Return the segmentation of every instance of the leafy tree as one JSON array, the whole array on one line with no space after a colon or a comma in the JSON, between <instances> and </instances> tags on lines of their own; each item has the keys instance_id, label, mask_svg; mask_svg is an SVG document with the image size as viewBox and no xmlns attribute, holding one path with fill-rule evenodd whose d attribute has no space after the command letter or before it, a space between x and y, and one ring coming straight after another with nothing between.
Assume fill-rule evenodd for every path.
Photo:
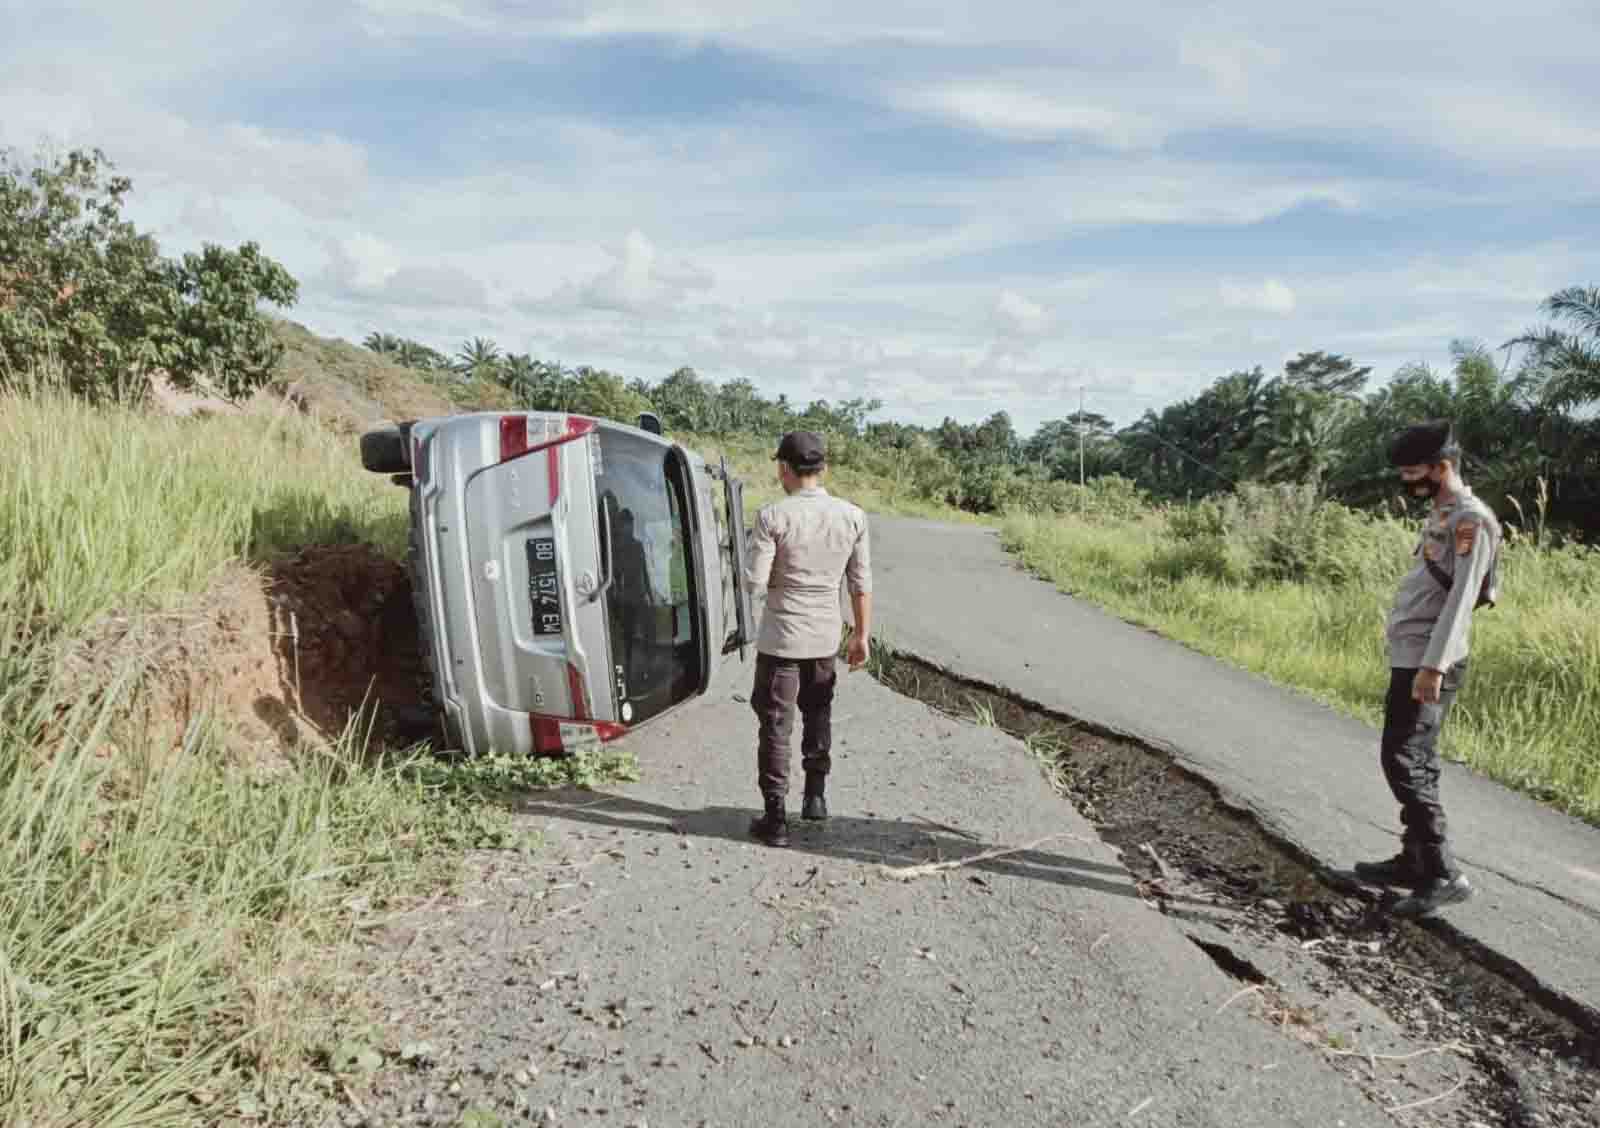
<instances>
[{"instance_id":1,"label":"leafy tree","mask_svg":"<svg viewBox=\"0 0 1600 1128\"><path fill-rule=\"evenodd\" d=\"M1332 396L1358 396L1363 389L1372 370L1370 366L1357 367L1351 360L1338 354L1331 354L1319 351L1303 352L1285 365L1285 381L1293 387Z\"/></svg>"},{"instance_id":2,"label":"leafy tree","mask_svg":"<svg viewBox=\"0 0 1600 1128\"><path fill-rule=\"evenodd\" d=\"M679 367L651 390L650 397L661 417L664 428L703 433L712 429L715 391L708 381L701 379L692 367Z\"/></svg>"},{"instance_id":3,"label":"leafy tree","mask_svg":"<svg viewBox=\"0 0 1600 1128\"><path fill-rule=\"evenodd\" d=\"M636 422L640 413L652 409L650 401L630 389L622 377L605 370L579 367L572 393L572 401L565 409L579 413L607 418L632 425Z\"/></svg>"},{"instance_id":4,"label":"leafy tree","mask_svg":"<svg viewBox=\"0 0 1600 1128\"><path fill-rule=\"evenodd\" d=\"M191 384L201 373L225 398L244 398L269 377L284 349L256 308L263 299L285 306L295 301L298 286L284 268L262 255L253 241L232 252L208 243L200 254L186 253L180 262L168 268L169 282L180 297L176 321L162 336L166 342L161 357L170 377L180 386Z\"/></svg>"},{"instance_id":5,"label":"leafy tree","mask_svg":"<svg viewBox=\"0 0 1600 1128\"><path fill-rule=\"evenodd\" d=\"M112 163L98 150L77 150L25 170L9 150L0 161L0 377L54 364L70 391L88 398L143 393L147 374L163 369L174 386L189 389L202 382L230 398L244 395L267 381L282 351L257 308L262 301L289 307L299 295L296 280L251 242L232 252L210 244L176 262L162 257L154 237L140 232L120 214L133 182L112 172Z\"/></svg>"},{"instance_id":6,"label":"leafy tree","mask_svg":"<svg viewBox=\"0 0 1600 1128\"><path fill-rule=\"evenodd\" d=\"M1105 476L1116 472L1122 456L1121 445L1108 418L1095 412L1074 413L1062 419L1046 421L1022 444L1021 457L1024 463L1051 479L1076 481L1079 475L1081 437L1083 470L1086 478Z\"/></svg>"}]
</instances>

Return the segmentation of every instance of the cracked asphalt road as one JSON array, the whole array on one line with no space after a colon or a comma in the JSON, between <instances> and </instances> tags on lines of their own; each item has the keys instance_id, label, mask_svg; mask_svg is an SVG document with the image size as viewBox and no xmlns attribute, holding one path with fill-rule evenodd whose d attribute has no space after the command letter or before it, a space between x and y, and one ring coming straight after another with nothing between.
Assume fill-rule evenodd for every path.
<instances>
[{"instance_id":1,"label":"cracked asphalt road","mask_svg":"<svg viewBox=\"0 0 1600 1128\"><path fill-rule=\"evenodd\" d=\"M1359 858L1388 856L1398 848L1397 810L1377 766L1378 732L1319 704L1114 618L1023 572L987 529L875 517L872 524L877 621L888 643L961 677L1001 686L1029 701L1153 745L1215 785L1274 834L1331 867L1345 868ZM1457 856L1479 892L1472 901L1446 910L1429 926L1452 931L1522 973L1600 1033L1600 831L1448 762L1441 786ZM1382 694L1384 670L1373 670L1374 695Z\"/></svg>"},{"instance_id":2,"label":"cracked asphalt road","mask_svg":"<svg viewBox=\"0 0 1600 1128\"><path fill-rule=\"evenodd\" d=\"M1213 1125L1222 1128L1391 1125L1392 1119L1341 1077L1315 1045L1281 1034L1235 1005L1241 987L1144 898L1114 852L1050 786L1024 746L1001 733L948 718L859 674L841 678L828 825L796 824L790 849L767 849L745 835L755 809L754 718L745 701L753 664L729 667L710 696L630 738L642 769L638 783L523 798L520 817L547 837L534 857L489 855L474 860L475 880L449 901L410 912L372 937L356 971L378 998L393 1041L416 1061L391 1060L355 1092L368 1124L455 1124L475 1108L511 1123L690 1125Z\"/></svg>"}]
</instances>

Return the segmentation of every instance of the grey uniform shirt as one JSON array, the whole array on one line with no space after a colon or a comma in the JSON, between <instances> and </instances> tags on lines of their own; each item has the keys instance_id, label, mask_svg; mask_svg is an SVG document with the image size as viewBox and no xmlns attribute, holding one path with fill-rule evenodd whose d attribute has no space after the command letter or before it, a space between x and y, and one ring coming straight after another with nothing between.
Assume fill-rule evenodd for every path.
<instances>
[{"instance_id":1,"label":"grey uniform shirt","mask_svg":"<svg viewBox=\"0 0 1600 1128\"><path fill-rule=\"evenodd\" d=\"M761 509L757 515L745 581L753 591L766 590L766 602L757 643L758 652L782 658L813 659L836 655L842 638L843 622L840 593L846 579L852 595L871 592L868 522L864 511L818 487L799 491Z\"/></svg>"},{"instance_id":2,"label":"grey uniform shirt","mask_svg":"<svg viewBox=\"0 0 1600 1128\"><path fill-rule=\"evenodd\" d=\"M1401 582L1386 627L1391 667L1445 670L1467 656L1471 617L1481 586L1501 537L1501 528L1491 509L1464 487L1459 496L1432 513L1424 524L1414 556L1414 565ZM1449 591L1428 570L1426 562L1430 560L1454 580Z\"/></svg>"}]
</instances>

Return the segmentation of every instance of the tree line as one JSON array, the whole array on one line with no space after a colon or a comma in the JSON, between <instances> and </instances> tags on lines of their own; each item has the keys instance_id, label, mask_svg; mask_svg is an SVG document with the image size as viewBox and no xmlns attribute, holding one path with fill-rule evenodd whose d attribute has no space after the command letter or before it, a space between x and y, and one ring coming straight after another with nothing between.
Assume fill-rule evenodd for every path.
<instances>
[{"instance_id":1,"label":"tree line","mask_svg":"<svg viewBox=\"0 0 1600 1128\"><path fill-rule=\"evenodd\" d=\"M1075 412L1047 421L1025 438L1004 410L969 425L947 418L935 428L871 420L883 405L875 398L793 405L785 396L765 398L744 378L715 384L686 366L655 383L503 352L483 337L464 342L451 357L406 338L373 332L365 347L402 365L502 386L529 410L581 411L629 421L649 409L670 429L720 437L774 435L799 426L831 435L847 460L871 456L927 498L983 513L1021 502L1070 504L1071 493L1040 486L1117 477L1154 500L1200 499L1228 492L1245 483L1293 483L1355 508L1381 507L1398 496L1384 448L1398 428L1426 418L1452 418L1463 446L1469 482L1508 517L1542 497L1549 526L1600 532L1600 423L1591 409L1600 401L1600 288L1573 287L1551 296L1540 309L1554 321L1503 343L1501 360L1482 342L1455 341L1448 372L1418 362L1402 367L1386 385L1368 390L1372 369L1338 352L1304 351L1271 376L1259 366L1221 376L1201 392L1117 429L1102 413Z\"/></svg>"}]
</instances>

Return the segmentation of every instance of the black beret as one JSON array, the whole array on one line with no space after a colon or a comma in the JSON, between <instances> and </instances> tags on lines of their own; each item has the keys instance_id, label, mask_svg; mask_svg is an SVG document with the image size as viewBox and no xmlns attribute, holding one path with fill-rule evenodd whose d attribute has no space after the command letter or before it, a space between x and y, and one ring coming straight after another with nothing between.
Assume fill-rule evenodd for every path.
<instances>
[{"instance_id":1,"label":"black beret","mask_svg":"<svg viewBox=\"0 0 1600 1128\"><path fill-rule=\"evenodd\" d=\"M1445 420L1432 420L1405 428L1394 437L1389 448L1389 461L1396 467L1412 465L1430 465L1446 459L1457 459L1460 452L1452 433L1451 423Z\"/></svg>"}]
</instances>

